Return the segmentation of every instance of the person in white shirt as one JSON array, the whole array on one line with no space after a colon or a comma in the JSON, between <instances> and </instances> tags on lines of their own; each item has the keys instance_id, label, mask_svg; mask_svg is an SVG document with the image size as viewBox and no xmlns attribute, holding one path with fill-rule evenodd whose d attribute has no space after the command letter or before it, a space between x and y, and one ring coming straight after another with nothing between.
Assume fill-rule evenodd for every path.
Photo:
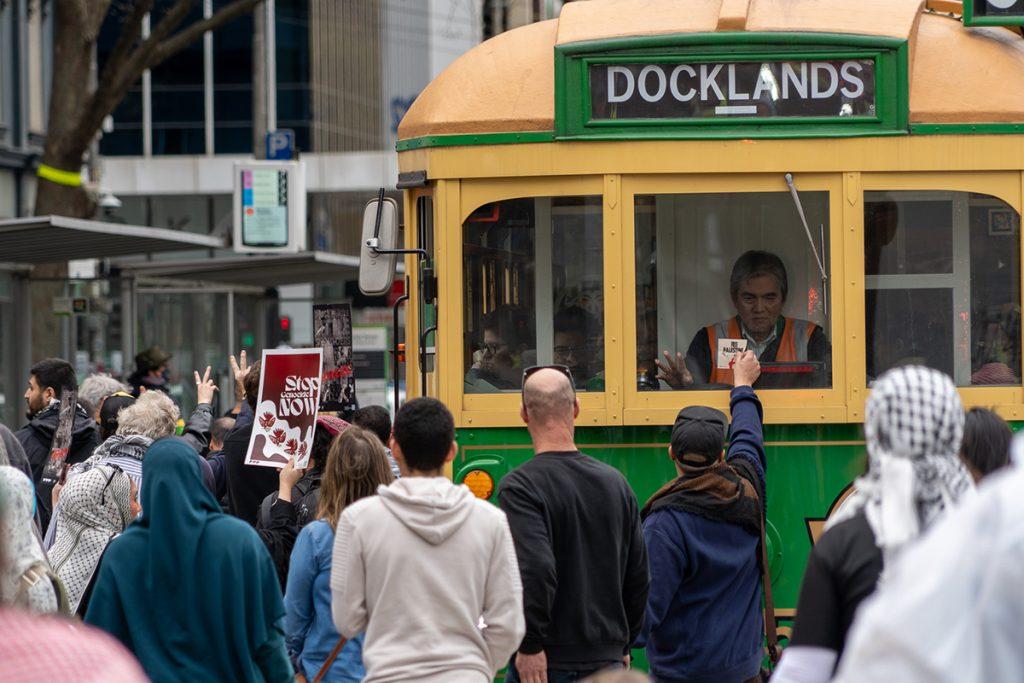
<instances>
[{"instance_id":1,"label":"person in white shirt","mask_svg":"<svg viewBox=\"0 0 1024 683\"><path fill-rule=\"evenodd\" d=\"M402 478L346 508L340 517L334 544L331 579L333 620L339 632L347 638L366 631L363 656L367 681L415 681L423 683L489 683L517 648L525 632L521 583L513 541L503 511L475 497L465 485L455 485L444 476L444 467L456 454L453 416L442 403L429 397L408 401L396 414L391 442L392 451L402 471Z\"/></svg>"}]
</instances>

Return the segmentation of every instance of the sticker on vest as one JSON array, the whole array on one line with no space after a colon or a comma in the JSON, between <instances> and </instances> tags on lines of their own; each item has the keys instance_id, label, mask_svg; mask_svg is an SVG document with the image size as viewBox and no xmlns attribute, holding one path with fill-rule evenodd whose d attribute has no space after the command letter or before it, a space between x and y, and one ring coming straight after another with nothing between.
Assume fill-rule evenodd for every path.
<instances>
[{"instance_id":1,"label":"sticker on vest","mask_svg":"<svg viewBox=\"0 0 1024 683\"><path fill-rule=\"evenodd\" d=\"M717 361L716 365L718 370L731 370L735 362L737 356L745 351L747 346L747 339L726 339L717 339Z\"/></svg>"}]
</instances>

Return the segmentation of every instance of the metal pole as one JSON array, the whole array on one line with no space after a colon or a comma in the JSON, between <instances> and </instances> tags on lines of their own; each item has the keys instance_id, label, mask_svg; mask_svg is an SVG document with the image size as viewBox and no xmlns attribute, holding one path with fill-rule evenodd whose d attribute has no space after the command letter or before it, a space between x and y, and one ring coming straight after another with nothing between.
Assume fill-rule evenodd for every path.
<instances>
[{"instance_id":1,"label":"metal pole","mask_svg":"<svg viewBox=\"0 0 1024 683\"><path fill-rule=\"evenodd\" d=\"M203 37L204 65L204 118L205 150L206 156L212 156L215 150L214 143L214 87L213 64L213 31L206 31ZM203 0L203 17L208 18L212 16L213 6L212 0Z\"/></svg>"},{"instance_id":2,"label":"metal pole","mask_svg":"<svg viewBox=\"0 0 1024 683\"><path fill-rule=\"evenodd\" d=\"M151 71L147 69L143 71L142 80L142 111L143 143L143 157L152 157L152 94ZM142 39L144 40L148 38L150 34L150 14L148 13L143 17L142 28Z\"/></svg>"},{"instance_id":3,"label":"metal pole","mask_svg":"<svg viewBox=\"0 0 1024 683\"><path fill-rule=\"evenodd\" d=\"M265 0L264 6L265 14L265 31L266 47L265 51L266 67L266 110L267 132L274 132L277 128L276 96L277 92L276 83L276 21L275 0Z\"/></svg>"},{"instance_id":4,"label":"metal pole","mask_svg":"<svg viewBox=\"0 0 1024 683\"><path fill-rule=\"evenodd\" d=\"M227 343L226 347L229 354L239 354L241 347L235 347L236 334L235 315L235 301L234 297L235 293L232 289L227 292ZM223 405L225 398L226 392L220 392L221 402L221 408L223 411Z\"/></svg>"},{"instance_id":5,"label":"metal pole","mask_svg":"<svg viewBox=\"0 0 1024 683\"><path fill-rule=\"evenodd\" d=\"M138 294L134 275L122 275L122 337L123 371L125 375L130 374L130 365L133 361L136 354L137 315L137 298Z\"/></svg>"}]
</instances>

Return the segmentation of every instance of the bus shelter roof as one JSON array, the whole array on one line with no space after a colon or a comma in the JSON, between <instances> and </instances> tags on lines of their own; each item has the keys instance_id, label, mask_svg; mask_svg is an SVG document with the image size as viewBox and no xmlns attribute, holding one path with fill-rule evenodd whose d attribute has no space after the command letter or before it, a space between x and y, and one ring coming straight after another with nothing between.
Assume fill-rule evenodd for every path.
<instances>
[{"instance_id":1,"label":"bus shelter roof","mask_svg":"<svg viewBox=\"0 0 1024 683\"><path fill-rule=\"evenodd\" d=\"M269 287L291 284L329 282L352 277L358 272L359 257L320 251L307 251L291 254L251 255L233 255L211 258L173 261L121 262L120 267L138 277L169 278L230 284Z\"/></svg>"},{"instance_id":2,"label":"bus shelter roof","mask_svg":"<svg viewBox=\"0 0 1024 683\"><path fill-rule=\"evenodd\" d=\"M174 230L79 219L60 216L38 216L0 220L0 261L27 264L53 263L77 259L101 258L168 251L221 248L225 246L225 238L191 233Z\"/></svg>"}]
</instances>

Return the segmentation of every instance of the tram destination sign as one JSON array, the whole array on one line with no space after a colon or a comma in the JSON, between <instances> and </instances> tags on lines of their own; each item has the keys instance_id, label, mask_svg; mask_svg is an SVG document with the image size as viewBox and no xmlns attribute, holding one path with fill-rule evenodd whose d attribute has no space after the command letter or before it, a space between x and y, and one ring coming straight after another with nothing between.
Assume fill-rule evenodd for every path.
<instances>
[{"instance_id":1,"label":"tram destination sign","mask_svg":"<svg viewBox=\"0 0 1024 683\"><path fill-rule=\"evenodd\" d=\"M823 117L874 119L876 112L875 63L873 59L829 59L800 61L737 61L731 62L695 61L612 63L589 63L591 122L634 119L675 121L743 118L766 119Z\"/></svg>"},{"instance_id":2,"label":"tram destination sign","mask_svg":"<svg viewBox=\"0 0 1024 683\"><path fill-rule=\"evenodd\" d=\"M909 134L909 77L908 42L904 39L875 36L759 32L639 36L571 43L555 46L555 139L658 139L828 137L903 135Z\"/></svg>"},{"instance_id":3,"label":"tram destination sign","mask_svg":"<svg viewBox=\"0 0 1024 683\"><path fill-rule=\"evenodd\" d=\"M1024 25L1024 0L963 0L963 23L968 26L985 25L1012 26Z\"/></svg>"}]
</instances>

